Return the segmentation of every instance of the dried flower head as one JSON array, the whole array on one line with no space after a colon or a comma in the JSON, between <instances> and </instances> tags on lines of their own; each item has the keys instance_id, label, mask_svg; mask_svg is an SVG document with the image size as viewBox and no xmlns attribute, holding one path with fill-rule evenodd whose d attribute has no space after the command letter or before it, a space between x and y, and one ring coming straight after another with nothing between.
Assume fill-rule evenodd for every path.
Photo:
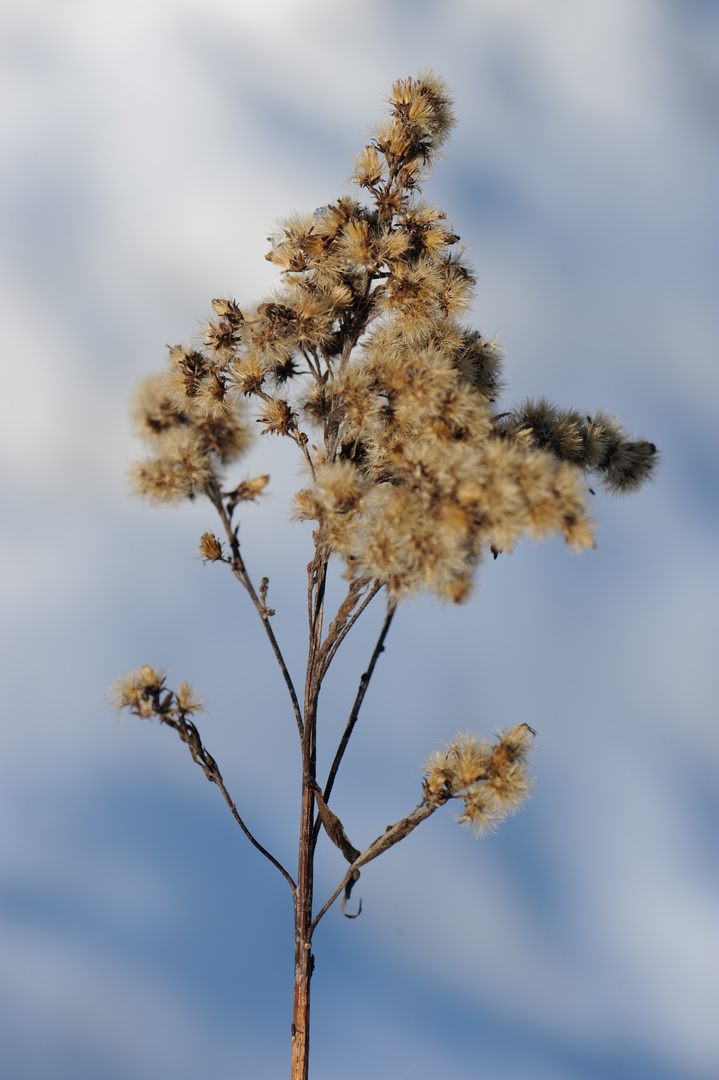
<instances>
[{"instance_id":1,"label":"dried flower head","mask_svg":"<svg viewBox=\"0 0 719 1080\"><path fill-rule=\"evenodd\" d=\"M214 534L206 532L201 535L198 551L199 556L205 561L215 562L223 558L223 551L222 544Z\"/></svg>"},{"instance_id":2,"label":"dried flower head","mask_svg":"<svg viewBox=\"0 0 719 1080\"><path fill-rule=\"evenodd\" d=\"M653 443L632 439L602 410L592 417L538 399L497 415L494 406L502 387L502 354L496 343L461 322L473 297L474 278L445 213L423 199L420 190L453 125L451 96L444 82L431 72L394 82L389 97L390 110L356 160L354 180L370 205L346 195L307 215L293 215L278 225L267 257L282 270L282 286L256 307L242 310L233 299L215 299L202 346L170 348L165 381L156 377L143 384L134 406L136 431L152 444L152 457L133 466L134 489L145 498L171 503L218 486L218 466L236 458L248 445L247 427L237 408L239 397L255 399L262 432L290 437L302 450L311 483L295 499L296 516L317 519L324 549L344 559L349 577L375 579L395 598L424 588L459 603L469 595L475 567L485 552L509 552L523 535L538 539L558 532L574 550L594 546L584 474L597 475L611 492L633 491L650 476L658 458ZM255 494L250 480L229 493L228 510ZM267 392L270 382L283 389L281 396Z\"/></svg>"},{"instance_id":3,"label":"dried flower head","mask_svg":"<svg viewBox=\"0 0 719 1080\"><path fill-rule=\"evenodd\" d=\"M204 703L197 691L196 687L183 680L176 695L176 701L177 707L180 713L187 716L204 711Z\"/></svg>"},{"instance_id":4,"label":"dried flower head","mask_svg":"<svg viewBox=\"0 0 719 1080\"><path fill-rule=\"evenodd\" d=\"M534 731L527 724L520 724L500 734L495 745L471 733L460 733L446 745L445 751L434 751L425 762L425 790L429 799L444 798L460 799L464 806L459 822L470 825L479 833L493 831L507 814L513 813L523 805L532 787L527 771Z\"/></svg>"},{"instance_id":5,"label":"dried flower head","mask_svg":"<svg viewBox=\"0 0 719 1080\"><path fill-rule=\"evenodd\" d=\"M250 441L250 432L240 404L227 400L225 378L222 372L205 363L201 354L178 346L169 350L169 370L163 374L152 376L142 382L133 400L132 413L136 433L148 444L149 456L132 464L129 472L134 493L149 501L174 503L205 491L209 483L219 481L221 466L234 460L248 448Z\"/></svg>"},{"instance_id":6,"label":"dried flower head","mask_svg":"<svg viewBox=\"0 0 719 1080\"><path fill-rule=\"evenodd\" d=\"M149 665L142 665L138 670L119 677L115 680L110 689L112 706L119 711L126 707L134 714L144 718L150 718L160 712L160 697L165 687L165 676L163 672Z\"/></svg>"},{"instance_id":7,"label":"dried flower head","mask_svg":"<svg viewBox=\"0 0 719 1080\"><path fill-rule=\"evenodd\" d=\"M178 693L166 688L166 677L165 673L149 665L142 665L139 669L118 678L110 687L111 705L119 711L127 707L132 714L148 719L156 717L163 723L173 726L183 722L185 718L203 710L203 703L195 687L186 682L182 682Z\"/></svg>"}]
</instances>

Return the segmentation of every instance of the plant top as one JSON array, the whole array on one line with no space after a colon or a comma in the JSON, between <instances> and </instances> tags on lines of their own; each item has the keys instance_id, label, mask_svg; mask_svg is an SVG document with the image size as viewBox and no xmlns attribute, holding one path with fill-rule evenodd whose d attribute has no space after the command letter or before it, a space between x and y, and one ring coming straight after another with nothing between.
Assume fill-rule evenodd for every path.
<instances>
[{"instance_id":1,"label":"plant top","mask_svg":"<svg viewBox=\"0 0 719 1080\"><path fill-rule=\"evenodd\" d=\"M133 466L133 487L138 494L153 501L174 502L214 488L231 508L260 492L267 476L222 492L222 467L239 456L250 442L245 399L255 403L263 432L292 438L304 456L308 484L295 496L295 517L316 521L320 546L344 559L348 579L383 584L392 599L424 588L459 603L468 597L474 568L484 552L510 551L520 537L542 538L558 532L574 550L593 546L593 526L588 514L586 473L595 475L612 493L636 490L651 474L657 456L653 443L633 440L602 410L591 416L539 399L498 413L496 403L502 384L502 356L499 346L462 322L473 298L475 281L456 234L440 210L422 198L420 189L454 124L450 94L443 80L429 72L393 84L388 117L377 125L371 142L357 155L352 178L366 202L346 195L308 215L294 215L281 222L267 258L281 269L282 285L256 307L240 308L234 300L217 299L197 347L170 347L165 372L144 381L134 402L135 430L151 447L151 456Z\"/></svg>"}]
</instances>

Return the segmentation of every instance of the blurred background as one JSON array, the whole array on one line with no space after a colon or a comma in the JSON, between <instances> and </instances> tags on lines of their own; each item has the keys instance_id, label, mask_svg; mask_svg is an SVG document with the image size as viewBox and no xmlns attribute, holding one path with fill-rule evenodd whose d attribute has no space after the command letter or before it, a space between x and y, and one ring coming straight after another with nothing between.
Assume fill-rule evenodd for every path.
<instances>
[{"instance_id":1,"label":"blurred background","mask_svg":"<svg viewBox=\"0 0 719 1080\"><path fill-rule=\"evenodd\" d=\"M150 662L198 685L208 703L201 731L251 829L292 867L298 787L296 730L255 611L225 569L194 558L200 533L215 526L209 503L158 511L127 496L126 462L140 451L129 434L127 402L138 380L162 366L166 345L189 341L217 295L257 301L278 279L264 255L274 220L293 210L310 212L346 191L345 181L393 80L431 66L455 90L458 127L424 194L446 211L479 275L472 324L504 341L508 404L534 394L591 412L603 406L663 452L656 483L625 501L597 493L598 549L575 557L559 542L529 545L480 567L476 597L459 610L424 598L400 608L332 798L353 843L362 847L419 801L423 757L457 730L492 731L525 720L537 729L533 800L493 837L478 841L443 811L361 874L362 917L349 923L335 907L317 930L313 987L312 1080L424 1080L441 1074L519 1080L703 1080L719 1073L716 817L717 253L719 5L713 0L366 0L348 6L323 0L28 0L3 5L0 50L3 371L0 401L3 632L0 761L0 1030L5 1076L20 1080L274 1079L288 1074L292 967L291 903L286 883L244 840L220 799L172 732L107 710L107 687L117 675ZM240 537L253 577L269 576L275 629L297 679L302 679L307 529L287 521L299 470L291 448L263 439L235 471L238 480L269 471L271 495L245 510ZM383 617L380 605L354 631L329 681L321 723L321 763L327 768ZM321 844L317 894L324 898L343 876L342 856Z\"/></svg>"}]
</instances>

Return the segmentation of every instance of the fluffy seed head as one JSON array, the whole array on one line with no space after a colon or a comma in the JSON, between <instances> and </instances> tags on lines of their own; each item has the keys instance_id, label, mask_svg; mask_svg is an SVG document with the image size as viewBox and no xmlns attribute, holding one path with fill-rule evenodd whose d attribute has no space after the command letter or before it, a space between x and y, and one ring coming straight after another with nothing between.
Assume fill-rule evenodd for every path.
<instances>
[{"instance_id":1,"label":"fluffy seed head","mask_svg":"<svg viewBox=\"0 0 719 1080\"><path fill-rule=\"evenodd\" d=\"M199 544L198 551L199 556L205 561L215 562L221 559L223 554L222 543L211 533L207 532L202 534Z\"/></svg>"},{"instance_id":2,"label":"fluffy seed head","mask_svg":"<svg viewBox=\"0 0 719 1080\"><path fill-rule=\"evenodd\" d=\"M494 745L471 733L460 733L446 745L445 750L432 752L424 764L426 793L429 798L453 798L461 801L464 807L459 823L469 824L479 833L492 831L506 815L519 809L528 796L532 785L526 769L534 733L526 724L520 724L500 734Z\"/></svg>"},{"instance_id":3,"label":"fluffy seed head","mask_svg":"<svg viewBox=\"0 0 719 1080\"><path fill-rule=\"evenodd\" d=\"M429 71L393 83L387 114L355 161L356 192L278 222L267 258L279 269L280 285L255 307L241 309L233 299L214 299L201 346L170 348L165 377L146 381L133 406L136 430L148 442L152 455L132 468L135 491L154 502L173 502L205 492L216 498L221 470L248 446L248 425L237 404L244 397L253 403L263 433L289 437L300 449L311 480L295 501L295 516L319 522L315 540L344 561L348 578L368 578L384 585L394 600L426 589L457 604L470 596L474 572L485 553L510 552L520 539L560 535L575 550L594 546L593 525L588 515L586 475L596 475L611 492L632 491L650 476L658 458L653 443L630 438L615 419L599 410L593 417L537 398L501 413L495 403L502 390L502 353L496 342L463 324L474 293L474 277L451 221L419 192L453 125L451 94L443 81ZM261 490L255 478L222 495L229 513Z\"/></svg>"}]
</instances>

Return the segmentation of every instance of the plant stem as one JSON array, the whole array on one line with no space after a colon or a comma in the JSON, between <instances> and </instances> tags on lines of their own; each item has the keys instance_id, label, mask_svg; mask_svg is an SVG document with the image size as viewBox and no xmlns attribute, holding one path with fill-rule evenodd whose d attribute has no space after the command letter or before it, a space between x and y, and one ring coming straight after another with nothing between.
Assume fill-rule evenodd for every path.
<instances>
[{"instance_id":1,"label":"plant stem","mask_svg":"<svg viewBox=\"0 0 719 1080\"><path fill-rule=\"evenodd\" d=\"M295 689L282 653L271 626L267 609L255 590L244 563L240 551L237 529L233 529L229 515L222 501L222 497L218 484L214 481L207 486L206 493L220 516L232 554L230 565L235 576L247 591L261 619L267 636L281 671L289 693L299 734L303 736L303 720Z\"/></svg>"},{"instance_id":2,"label":"plant stem","mask_svg":"<svg viewBox=\"0 0 719 1080\"><path fill-rule=\"evenodd\" d=\"M291 1080L307 1080L309 1060L310 999L310 981L314 964L314 958L311 950L312 926L313 870L312 832L314 813L314 794L303 775L303 782L297 886L295 894L295 945L294 968L294 993L292 1030L292 1057ZM309 716L304 729L309 730Z\"/></svg>"},{"instance_id":3,"label":"plant stem","mask_svg":"<svg viewBox=\"0 0 719 1080\"><path fill-rule=\"evenodd\" d=\"M328 776L324 791L324 799L328 801L338 769L352 733L376 664L384 648L384 642L389 631L396 608L396 603L389 603L383 625L372 655L367 671L363 673L357 694L341 740L331 767Z\"/></svg>"},{"instance_id":4,"label":"plant stem","mask_svg":"<svg viewBox=\"0 0 719 1080\"><path fill-rule=\"evenodd\" d=\"M392 825L361 853L349 867L341 882L318 913L310 928L312 933L319 922L339 896L345 889L345 901L349 895L348 887L358 880L360 867L371 861L403 839L452 797L446 791L430 797L426 797L409 815Z\"/></svg>"},{"instance_id":5,"label":"plant stem","mask_svg":"<svg viewBox=\"0 0 719 1080\"><path fill-rule=\"evenodd\" d=\"M312 920L314 848L313 835L315 803L313 786L316 772L316 748L317 706L323 673L319 655L322 638L327 559L317 536L315 556L308 566L308 609L309 639L304 702L304 724L302 734L302 796L300 820L297 885L294 896L295 940L291 1080L307 1080L309 1061L310 1001L310 983L314 962L311 948L313 927Z\"/></svg>"}]
</instances>

